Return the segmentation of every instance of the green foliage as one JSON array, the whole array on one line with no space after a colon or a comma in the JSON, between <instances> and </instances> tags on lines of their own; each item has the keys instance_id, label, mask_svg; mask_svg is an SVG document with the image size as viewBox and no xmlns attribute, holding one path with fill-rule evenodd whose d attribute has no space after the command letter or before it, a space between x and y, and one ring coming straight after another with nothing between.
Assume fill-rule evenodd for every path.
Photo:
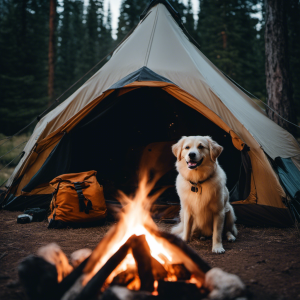
<instances>
[{"instance_id":1,"label":"green foliage","mask_svg":"<svg viewBox=\"0 0 300 300\"><path fill-rule=\"evenodd\" d=\"M261 78L258 74L258 69L262 69L264 65L263 58L261 54L262 47L261 38L258 38L258 32L256 28L258 20L251 15L257 11L253 8L257 1L239 0L200 0L200 7L199 18L197 26L198 39L201 47L201 51L218 67L242 86L256 95L261 96L263 92L260 82Z\"/></svg>"},{"instance_id":2,"label":"green foliage","mask_svg":"<svg viewBox=\"0 0 300 300\"><path fill-rule=\"evenodd\" d=\"M3 144L5 140L1 140L7 137L6 136L2 134L0 134L0 145L4 144L0 147L0 187L3 182L9 178L13 171L15 166L17 165L20 159L18 156L25 146L30 136L26 134L14 137L10 140ZM8 163L9 165L10 166L5 167Z\"/></svg>"},{"instance_id":3,"label":"green foliage","mask_svg":"<svg viewBox=\"0 0 300 300\"><path fill-rule=\"evenodd\" d=\"M48 26L49 5L47 0L29 0L19 1L15 0L7 1L2 0L1 3L2 10L0 22L0 95L1 102L0 111L0 124L1 132L7 134L12 134L27 124L39 114L45 107L47 103L47 82L48 34L47 32Z\"/></svg>"},{"instance_id":4,"label":"green foliage","mask_svg":"<svg viewBox=\"0 0 300 300\"><path fill-rule=\"evenodd\" d=\"M117 37L118 42L121 42L130 31L132 29L136 26L139 21L140 14L144 11L149 2L148 0L123 0L121 4L120 11L118 26Z\"/></svg>"}]
</instances>

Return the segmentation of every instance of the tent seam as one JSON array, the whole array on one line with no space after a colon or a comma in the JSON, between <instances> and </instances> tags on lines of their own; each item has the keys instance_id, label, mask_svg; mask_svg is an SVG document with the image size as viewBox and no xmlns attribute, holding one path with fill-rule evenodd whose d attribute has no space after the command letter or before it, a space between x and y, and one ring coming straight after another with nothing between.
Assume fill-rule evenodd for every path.
<instances>
[{"instance_id":1,"label":"tent seam","mask_svg":"<svg viewBox=\"0 0 300 300\"><path fill-rule=\"evenodd\" d=\"M148 47L146 54L145 60L144 62L144 66L148 67L147 66L148 62L152 45L153 40L155 31L156 29L158 17L159 11L156 7L156 13L155 17L154 24L151 34L149 42Z\"/></svg>"}]
</instances>

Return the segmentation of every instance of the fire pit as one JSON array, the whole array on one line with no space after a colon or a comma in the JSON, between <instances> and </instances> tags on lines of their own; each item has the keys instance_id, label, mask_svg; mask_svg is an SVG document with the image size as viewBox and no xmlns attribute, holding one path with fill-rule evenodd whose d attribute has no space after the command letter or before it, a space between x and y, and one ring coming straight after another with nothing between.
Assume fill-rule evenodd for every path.
<instances>
[{"instance_id":1,"label":"fire pit","mask_svg":"<svg viewBox=\"0 0 300 300\"><path fill-rule=\"evenodd\" d=\"M156 175L150 182L147 176L143 176L135 196L131 198L120 192L119 200L123 206L119 220L108 232L91 254L88 250L80 250L71 255L73 267L69 264L66 256L56 244L51 244L40 249L37 256L29 256L19 264L19 277L31 299L60 299L64 300L103 299L200 299L206 298L221 299L233 298L240 295L244 289L244 285L237 276L225 273L219 269L213 269L191 248L179 238L173 235L159 230L151 217L150 212L151 205L164 190L150 194L157 180Z\"/></svg>"}]
</instances>

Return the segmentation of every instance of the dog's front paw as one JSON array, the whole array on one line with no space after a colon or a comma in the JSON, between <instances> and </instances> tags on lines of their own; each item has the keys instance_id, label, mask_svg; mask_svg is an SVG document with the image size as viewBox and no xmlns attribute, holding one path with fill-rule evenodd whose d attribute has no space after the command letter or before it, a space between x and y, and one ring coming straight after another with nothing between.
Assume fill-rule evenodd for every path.
<instances>
[{"instance_id":1,"label":"dog's front paw","mask_svg":"<svg viewBox=\"0 0 300 300\"><path fill-rule=\"evenodd\" d=\"M225 249L223 248L222 244L217 244L213 246L212 252L214 253L221 254L221 253L225 253Z\"/></svg>"}]
</instances>

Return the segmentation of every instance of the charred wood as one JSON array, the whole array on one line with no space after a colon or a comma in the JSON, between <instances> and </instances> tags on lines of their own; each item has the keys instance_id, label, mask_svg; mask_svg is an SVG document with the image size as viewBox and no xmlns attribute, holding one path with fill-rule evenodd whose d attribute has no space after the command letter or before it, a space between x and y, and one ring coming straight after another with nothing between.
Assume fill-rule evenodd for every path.
<instances>
[{"instance_id":1,"label":"charred wood","mask_svg":"<svg viewBox=\"0 0 300 300\"><path fill-rule=\"evenodd\" d=\"M184 281L159 281L158 284L157 291L159 295L159 299L169 300L180 299L190 299L188 300L197 299L202 299L206 297L207 295L206 291L198 289L196 285L191 283L188 283Z\"/></svg>"},{"instance_id":2,"label":"charred wood","mask_svg":"<svg viewBox=\"0 0 300 300\"><path fill-rule=\"evenodd\" d=\"M57 290L55 294L55 299L60 299L73 285L83 273L83 270L87 264L88 258L86 258L83 262L66 277L58 284Z\"/></svg>"},{"instance_id":3,"label":"charred wood","mask_svg":"<svg viewBox=\"0 0 300 300\"><path fill-rule=\"evenodd\" d=\"M126 256L132 244L133 239L137 236L133 235L135 236L130 237L125 244L121 246L117 252L109 258L107 262L104 265L86 285L81 292L75 299L78 300L93 299L98 293L107 278L111 273L122 261Z\"/></svg>"},{"instance_id":4,"label":"charred wood","mask_svg":"<svg viewBox=\"0 0 300 300\"><path fill-rule=\"evenodd\" d=\"M172 234L166 232L162 232L158 230L156 230L152 228L147 228L151 233L158 237L163 238L173 245L180 251L184 252L199 268L203 273L204 273L208 272L211 268L208 264L208 263L203 260L197 253L197 252L190 247L182 240L178 237Z\"/></svg>"},{"instance_id":5,"label":"charred wood","mask_svg":"<svg viewBox=\"0 0 300 300\"><path fill-rule=\"evenodd\" d=\"M159 297L159 299L155 296L153 296L150 292L140 291L132 291L124 287L118 286L111 286L104 292L100 299L101 300L161 300Z\"/></svg>"},{"instance_id":6,"label":"charred wood","mask_svg":"<svg viewBox=\"0 0 300 300\"><path fill-rule=\"evenodd\" d=\"M39 256L43 258L50 263L51 263L56 266L57 271L58 275L58 282L61 282L63 278L64 278L69 274L72 272L73 268L69 263L68 259L64 253L59 246L55 243L51 243L38 249L38 253L37 251L38 256Z\"/></svg>"},{"instance_id":7,"label":"charred wood","mask_svg":"<svg viewBox=\"0 0 300 300\"><path fill-rule=\"evenodd\" d=\"M159 263L155 258L151 257L152 271L153 275L155 280L162 280L167 277L168 273L162 264Z\"/></svg>"},{"instance_id":8,"label":"charred wood","mask_svg":"<svg viewBox=\"0 0 300 300\"><path fill-rule=\"evenodd\" d=\"M152 292L154 288L154 277L152 272L152 268L150 248L146 240L145 235L141 235L141 236L136 237L133 239L132 246L132 253L137 265L139 277L141 282L141 286L140 289L144 291L147 291Z\"/></svg>"},{"instance_id":9,"label":"charred wood","mask_svg":"<svg viewBox=\"0 0 300 300\"><path fill-rule=\"evenodd\" d=\"M54 299L54 293L58 286L58 276L56 267L41 257L30 255L21 262L18 267L18 274L20 281L24 288L29 298L33 300L45 299L46 300Z\"/></svg>"},{"instance_id":10,"label":"charred wood","mask_svg":"<svg viewBox=\"0 0 300 300\"><path fill-rule=\"evenodd\" d=\"M124 271L115 276L113 280L110 285L114 285L123 286L127 287L132 281L139 277L138 274L137 269L135 268L126 268L128 269Z\"/></svg>"}]
</instances>

